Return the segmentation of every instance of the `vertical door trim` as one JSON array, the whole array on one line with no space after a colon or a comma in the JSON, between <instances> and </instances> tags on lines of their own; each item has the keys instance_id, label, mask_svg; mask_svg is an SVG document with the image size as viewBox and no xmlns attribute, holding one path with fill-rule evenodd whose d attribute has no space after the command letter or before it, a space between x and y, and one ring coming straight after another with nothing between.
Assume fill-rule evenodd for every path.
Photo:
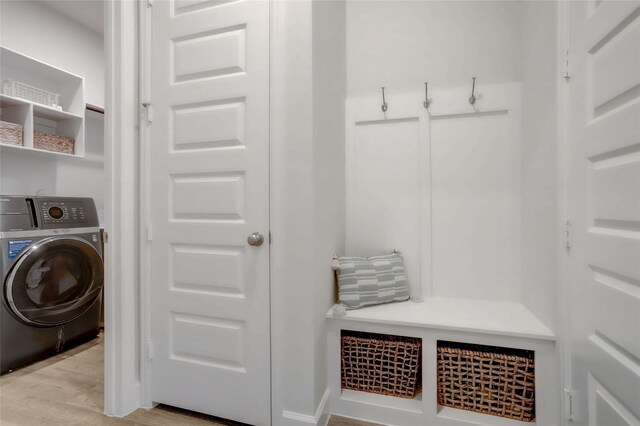
<instances>
[{"instance_id":1,"label":"vertical door trim","mask_svg":"<svg viewBox=\"0 0 640 426\"><path fill-rule=\"evenodd\" d=\"M570 219L568 215L568 180L569 142L568 131L570 80L563 78L566 67L566 54L570 51L569 28L569 2L558 1L557 5L558 9L557 24L557 55L558 61L557 78L560 82L558 86L557 100L558 106L557 151L558 183L558 210L557 239L558 261L559 303L556 315L558 342L557 348L560 365L560 384L563 388L559 390L564 394L563 389L571 389L572 385L571 375L570 330L570 292L568 270L568 250L562 243L567 224ZM561 398L562 425L567 425L569 420L567 402L566 398Z\"/></svg>"},{"instance_id":2,"label":"vertical door trim","mask_svg":"<svg viewBox=\"0 0 640 426\"><path fill-rule=\"evenodd\" d=\"M147 114L150 109L141 107L143 103L151 105L152 101L151 84L151 55L153 2L138 2L139 8L139 38L138 42L139 50L138 64L139 94L140 101L138 108L141 113L138 121L140 133L139 182L139 224L138 238L140 251L139 257L140 271L140 335L139 339L140 389L140 405L145 408L153 408L156 404L151 400L150 365L152 355L150 349L152 345L150 331L151 327L150 282L151 272L150 267L151 263L149 245L152 236L149 231L151 222L150 217L150 190L149 186L150 176L150 138L151 132L149 118Z\"/></svg>"},{"instance_id":3,"label":"vertical door trim","mask_svg":"<svg viewBox=\"0 0 640 426\"><path fill-rule=\"evenodd\" d=\"M136 3L124 1L105 1L105 32L106 72L105 156L106 190L105 227L111 237L105 248L105 368L104 413L108 416L125 416L139 407L139 391L137 346L130 343L136 341L139 326L137 296L137 240L134 234L137 226L136 209L136 190L129 182L136 177L136 165L134 160L138 144L138 136L135 122L137 115L136 107L137 95L135 88L136 80Z\"/></svg>"}]
</instances>

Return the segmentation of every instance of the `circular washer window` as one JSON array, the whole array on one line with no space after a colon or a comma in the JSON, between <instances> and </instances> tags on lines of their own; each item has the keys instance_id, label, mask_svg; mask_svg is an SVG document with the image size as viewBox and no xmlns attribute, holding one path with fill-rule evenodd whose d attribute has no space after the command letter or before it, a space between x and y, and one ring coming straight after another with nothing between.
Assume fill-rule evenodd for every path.
<instances>
[{"instance_id":1,"label":"circular washer window","mask_svg":"<svg viewBox=\"0 0 640 426\"><path fill-rule=\"evenodd\" d=\"M26 323L41 326L56 326L72 321L87 311L100 296L104 278L104 270L101 257L92 245L78 237L52 237L31 245L20 257L10 272L5 285L5 293L8 304L15 315Z\"/></svg>"}]
</instances>

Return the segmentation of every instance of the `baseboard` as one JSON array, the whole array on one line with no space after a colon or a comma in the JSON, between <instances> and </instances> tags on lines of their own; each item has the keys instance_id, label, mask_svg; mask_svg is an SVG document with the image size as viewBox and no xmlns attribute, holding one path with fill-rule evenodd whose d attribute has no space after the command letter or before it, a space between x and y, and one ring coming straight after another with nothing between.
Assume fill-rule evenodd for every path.
<instances>
[{"instance_id":1,"label":"baseboard","mask_svg":"<svg viewBox=\"0 0 640 426\"><path fill-rule=\"evenodd\" d=\"M132 413L141 407L137 397L140 392L140 383L136 382L134 385L127 389L131 398L124 397L120 394L116 396L116 400L111 399L105 400L105 406L103 414L108 417L115 417L122 418Z\"/></svg>"},{"instance_id":2,"label":"baseboard","mask_svg":"<svg viewBox=\"0 0 640 426\"><path fill-rule=\"evenodd\" d=\"M327 426L330 416L327 405L329 398L330 390L327 388L320 402L314 416L290 411L282 411L282 417L292 422L320 426Z\"/></svg>"}]
</instances>

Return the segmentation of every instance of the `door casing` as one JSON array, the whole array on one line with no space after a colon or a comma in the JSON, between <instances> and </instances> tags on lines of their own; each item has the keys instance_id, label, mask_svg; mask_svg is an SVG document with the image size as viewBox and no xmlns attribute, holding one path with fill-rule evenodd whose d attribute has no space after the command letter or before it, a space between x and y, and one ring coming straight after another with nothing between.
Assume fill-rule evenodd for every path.
<instances>
[{"instance_id":1,"label":"door casing","mask_svg":"<svg viewBox=\"0 0 640 426\"><path fill-rule=\"evenodd\" d=\"M138 2L120 1L105 1L105 42L106 64L105 123L105 170L106 186L105 209L105 229L108 240L105 245L104 257L105 265L105 376L104 413L109 416L123 417L140 407L139 346L133 343L139 340L138 268L139 254L137 250L138 208L137 188L132 182L138 181L138 134L137 130L138 100L136 59L137 55L137 19Z\"/></svg>"}]
</instances>

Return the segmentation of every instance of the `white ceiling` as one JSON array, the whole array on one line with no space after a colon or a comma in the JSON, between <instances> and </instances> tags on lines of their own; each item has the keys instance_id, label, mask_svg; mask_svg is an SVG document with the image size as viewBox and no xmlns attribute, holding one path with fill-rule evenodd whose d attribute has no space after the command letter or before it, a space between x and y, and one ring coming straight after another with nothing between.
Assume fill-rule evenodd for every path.
<instances>
[{"instance_id":1,"label":"white ceiling","mask_svg":"<svg viewBox=\"0 0 640 426\"><path fill-rule=\"evenodd\" d=\"M104 36L104 0L41 0L40 2L55 10L71 19L92 30Z\"/></svg>"}]
</instances>

